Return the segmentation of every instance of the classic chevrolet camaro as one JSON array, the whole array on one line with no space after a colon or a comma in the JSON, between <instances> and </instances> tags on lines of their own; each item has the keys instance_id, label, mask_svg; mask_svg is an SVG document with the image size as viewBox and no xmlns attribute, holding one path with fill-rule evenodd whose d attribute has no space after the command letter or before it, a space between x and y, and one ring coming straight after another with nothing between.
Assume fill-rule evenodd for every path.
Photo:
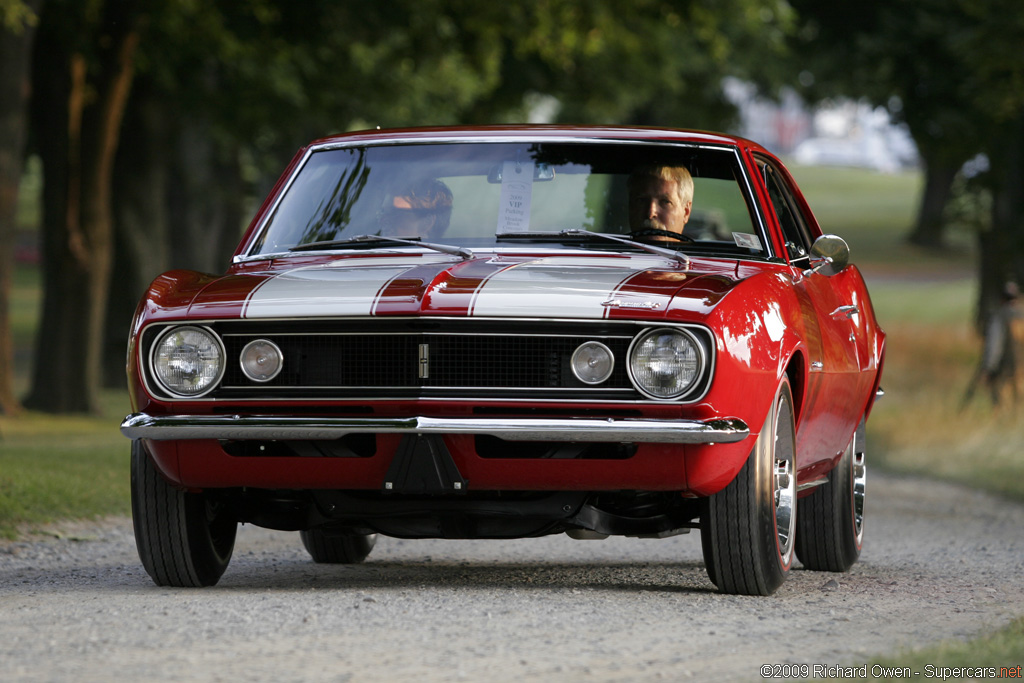
<instances>
[{"instance_id":1,"label":"classic chevrolet camaro","mask_svg":"<svg viewBox=\"0 0 1024 683\"><path fill-rule=\"evenodd\" d=\"M360 563L381 535L404 538L518 538L560 533L582 540L622 535L655 539L699 529L708 577L721 592L765 595L777 590L796 559L812 570L847 571L862 551L865 488L864 425L879 391L884 344L864 282L843 239L823 232L790 174L777 158L754 142L720 134L659 129L518 126L357 132L320 140L300 150L256 215L223 276L178 270L159 275L145 295L132 324L127 370L133 410L120 427L131 440L131 489L135 535L142 564L159 586L215 585L229 564L239 522L295 532L317 563Z\"/></svg>"}]
</instances>

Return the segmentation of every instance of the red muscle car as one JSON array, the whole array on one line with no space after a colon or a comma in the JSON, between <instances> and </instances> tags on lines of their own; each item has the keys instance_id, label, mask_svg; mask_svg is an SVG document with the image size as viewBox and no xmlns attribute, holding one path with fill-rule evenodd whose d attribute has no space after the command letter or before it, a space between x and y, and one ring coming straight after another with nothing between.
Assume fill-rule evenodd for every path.
<instances>
[{"instance_id":1,"label":"red muscle car","mask_svg":"<svg viewBox=\"0 0 1024 683\"><path fill-rule=\"evenodd\" d=\"M823 233L789 172L777 158L754 142L726 135L662 129L515 126L358 132L320 140L300 150L253 220L224 276L177 270L160 275L143 298L133 322L127 370L133 409L120 428L132 441L132 508L139 555L158 585L197 586L216 584L230 561L238 522L297 532L316 563L355 563L366 559L378 537L511 538L565 533L574 538L664 537L699 528L709 578L723 593L771 594L797 559L810 570L845 571L857 560L862 546L865 469L864 425L879 390L884 344L863 279L841 238Z\"/></svg>"}]
</instances>

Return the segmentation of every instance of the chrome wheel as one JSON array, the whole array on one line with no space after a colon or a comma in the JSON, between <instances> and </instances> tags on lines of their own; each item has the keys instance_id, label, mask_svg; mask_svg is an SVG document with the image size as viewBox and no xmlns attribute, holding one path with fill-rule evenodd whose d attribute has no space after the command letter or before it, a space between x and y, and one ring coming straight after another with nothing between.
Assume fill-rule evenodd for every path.
<instances>
[{"instance_id":1,"label":"chrome wheel","mask_svg":"<svg viewBox=\"0 0 1024 683\"><path fill-rule=\"evenodd\" d=\"M838 463L828 475L826 483L798 502L798 529L794 552L807 569L838 572L846 571L858 560L863 543L865 502L866 498L866 467L864 425L863 420Z\"/></svg>"},{"instance_id":2,"label":"chrome wheel","mask_svg":"<svg viewBox=\"0 0 1024 683\"><path fill-rule=\"evenodd\" d=\"M795 548L797 515L795 464L795 440L793 399L788 381L783 378L756 442L743 467L727 487L704 500L701 518L701 538L705 563L710 578L721 592L750 595L769 595L783 583L791 566Z\"/></svg>"},{"instance_id":3,"label":"chrome wheel","mask_svg":"<svg viewBox=\"0 0 1024 683\"><path fill-rule=\"evenodd\" d=\"M774 476L774 490L775 520L779 553L785 565L790 564L792 557L796 525L796 478L792 474L792 461L776 459L775 463Z\"/></svg>"},{"instance_id":4,"label":"chrome wheel","mask_svg":"<svg viewBox=\"0 0 1024 683\"><path fill-rule=\"evenodd\" d=\"M855 449L852 460L852 488L853 520L857 547L862 546L863 532L864 507L866 492L866 457L863 433L864 426L862 422L855 437Z\"/></svg>"}]
</instances>

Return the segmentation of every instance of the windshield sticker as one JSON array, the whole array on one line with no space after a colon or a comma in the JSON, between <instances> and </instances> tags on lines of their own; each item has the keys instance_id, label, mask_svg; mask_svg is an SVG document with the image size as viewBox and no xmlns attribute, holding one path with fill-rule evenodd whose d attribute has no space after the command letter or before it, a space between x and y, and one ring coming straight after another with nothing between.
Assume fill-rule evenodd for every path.
<instances>
[{"instance_id":1,"label":"windshield sticker","mask_svg":"<svg viewBox=\"0 0 1024 683\"><path fill-rule=\"evenodd\" d=\"M507 161L503 163L502 176L502 182L497 231L499 233L508 233L525 232L529 231L529 226L534 166L534 162Z\"/></svg>"},{"instance_id":2,"label":"windshield sticker","mask_svg":"<svg viewBox=\"0 0 1024 683\"><path fill-rule=\"evenodd\" d=\"M740 233L734 232L733 237L735 244L740 247L758 250L762 249L760 241L756 235L747 233Z\"/></svg>"}]
</instances>

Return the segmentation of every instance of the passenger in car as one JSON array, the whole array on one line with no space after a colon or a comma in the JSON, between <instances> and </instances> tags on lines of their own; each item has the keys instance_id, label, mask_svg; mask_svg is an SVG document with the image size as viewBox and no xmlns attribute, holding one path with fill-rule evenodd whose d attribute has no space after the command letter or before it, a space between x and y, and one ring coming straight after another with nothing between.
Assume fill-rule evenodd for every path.
<instances>
[{"instance_id":1,"label":"passenger in car","mask_svg":"<svg viewBox=\"0 0 1024 683\"><path fill-rule=\"evenodd\" d=\"M682 234L691 213L694 187L692 176L686 167L676 166L649 165L636 168L628 179L630 230L635 236L647 236L657 240L670 240L672 235L664 235L659 232Z\"/></svg>"},{"instance_id":2,"label":"passenger in car","mask_svg":"<svg viewBox=\"0 0 1024 683\"><path fill-rule=\"evenodd\" d=\"M395 237L413 237L418 236L424 239L431 239L441 236L449 226L452 211L453 193L445 183L435 178L403 189L389 196L384 202L379 215L380 234Z\"/></svg>"}]
</instances>

